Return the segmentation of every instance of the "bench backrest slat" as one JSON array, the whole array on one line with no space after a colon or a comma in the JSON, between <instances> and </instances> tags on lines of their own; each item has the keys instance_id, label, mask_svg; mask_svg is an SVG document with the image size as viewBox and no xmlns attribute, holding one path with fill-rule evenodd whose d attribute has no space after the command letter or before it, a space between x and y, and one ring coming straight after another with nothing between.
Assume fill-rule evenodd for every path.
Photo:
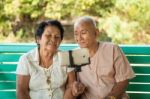
<instances>
[{"instance_id":1,"label":"bench backrest slat","mask_svg":"<svg viewBox=\"0 0 150 99\"><path fill-rule=\"evenodd\" d=\"M12 90L6 91L8 90L4 91L1 91L0 89L0 99L16 99L16 91L14 90L10 91Z\"/></svg>"},{"instance_id":2,"label":"bench backrest slat","mask_svg":"<svg viewBox=\"0 0 150 99\"><path fill-rule=\"evenodd\" d=\"M120 46L125 54L135 54L138 55L136 54L143 55L150 55L150 45L120 45Z\"/></svg>"},{"instance_id":3,"label":"bench backrest slat","mask_svg":"<svg viewBox=\"0 0 150 99\"><path fill-rule=\"evenodd\" d=\"M146 66L141 65L139 66L132 66L133 69L136 74L150 74L150 65Z\"/></svg>"},{"instance_id":4,"label":"bench backrest slat","mask_svg":"<svg viewBox=\"0 0 150 99\"><path fill-rule=\"evenodd\" d=\"M17 64L0 64L0 71L3 72L15 72L16 70Z\"/></svg>"},{"instance_id":5,"label":"bench backrest slat","mask_svg":"<svg viewBox=\"0 0 150 99\"><path fill-rule=\"evenodd\" d=\"M150 94L144 93L130 93L130 99L149 99L150 98Z\"/></svg>"},{"instance_id":6,"label":"bench backrest slat","mask_svg":"<svg viewBox=\"0 0 150 99\"><path fill-rule=\"evenodd\" d=\"M16 82L4 82L6 83L0 82L0 90L5 90L16 89Z\"/></svg>"},{"instance_id":7,"label":"bench backrest slat","mask_svg":"<svg viewBox=\"0 0 150 99\"><path fill-rule=\"evenodd\" d=\"M12 81L16 81L16 74L14 73L0 73L0 81ZM5 83L6 82L4 82L4 83Z\"/></svg>"},{"instance_id":8,"label":"bench backrest slat","mask_svg":"<svg viewBox=\"0 0 150 99\"><path fill-rule=\"evenodd\" d=\"M18 60L21 55L22 54L0 54L0 62L18 62Z\"/></svg>"},{"instance_id":9,"label":"bench backrest slat","mask_svg":"<svg viewBox=\"0 0 150 99\"><path fill-rule=\"evenodd\" d=\"M127 56L128 59L131 64L150 64L150 56Z\"/></svg>"}]
</instances>

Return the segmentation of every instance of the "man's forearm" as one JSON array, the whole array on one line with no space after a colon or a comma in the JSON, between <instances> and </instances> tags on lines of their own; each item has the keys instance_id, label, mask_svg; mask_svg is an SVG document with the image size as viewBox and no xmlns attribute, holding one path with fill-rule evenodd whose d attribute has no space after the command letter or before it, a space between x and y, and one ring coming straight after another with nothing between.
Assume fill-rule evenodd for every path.
<instances>
[{"instance_id":1,"label":"man's forearm","mask_svg":"<svg viewBox=\"0 0 150 99\"><path fill-rule=\"evenodd\" d=\"M109 96L113 96L117 98L115 99L121 99L122 96L126 89L128 85L128 80L124 80L126 81L119 82L114 86L112 90L108 95ZM109 98L108 97L108 99L109 99Z\"/></svg>"}]
</instances>

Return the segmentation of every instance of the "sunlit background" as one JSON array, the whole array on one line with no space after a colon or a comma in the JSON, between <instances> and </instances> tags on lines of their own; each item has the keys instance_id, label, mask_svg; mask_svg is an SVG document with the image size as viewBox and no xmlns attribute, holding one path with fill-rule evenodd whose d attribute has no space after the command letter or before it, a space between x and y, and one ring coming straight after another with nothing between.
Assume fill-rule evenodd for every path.
<instances>
[{"instance_id":1,"label":"sunlit background","mask_svg":"<svg viewBox=\"0 0 150 99\"><path fill-rule=\"evenodd\" d=\"M60 20L62 23L65 29L65 38L63 42L64 43L76 43L74 42L73 33L73 24L75 19L80 16L92 16L96 21L101 32L101 34L99 38L99 40L113 42L117 44L150 44L150 0L0 0L0 43L5 43L30 42L34 42L34 32L37 26L37 24L43 20L54 19Z\"/></svg>"}]
</instances>

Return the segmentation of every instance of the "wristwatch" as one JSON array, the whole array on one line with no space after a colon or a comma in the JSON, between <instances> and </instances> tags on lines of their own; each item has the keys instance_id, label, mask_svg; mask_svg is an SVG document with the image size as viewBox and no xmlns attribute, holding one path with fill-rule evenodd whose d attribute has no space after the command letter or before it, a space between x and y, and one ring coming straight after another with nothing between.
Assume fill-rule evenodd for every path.
<instances>
[{"instance_id":1,"label":"wristwatch","mask_svg":"<svg viewBox=\"0 0 150 99\"><path fill-rule=\"evenodd\" d=\"M109 96L109 99L116 99L116 97L114 96Z\"/></svg>"}]
</instances>

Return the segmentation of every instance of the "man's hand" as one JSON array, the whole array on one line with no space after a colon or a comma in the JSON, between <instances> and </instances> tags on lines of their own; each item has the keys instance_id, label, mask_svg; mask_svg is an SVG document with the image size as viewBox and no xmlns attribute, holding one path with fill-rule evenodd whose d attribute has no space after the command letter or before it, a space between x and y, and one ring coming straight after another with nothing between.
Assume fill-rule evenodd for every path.
<instances>
[{"instance_id":1,"label":"man's hand","mask_svg":"<svg viewBox=\"0 0 150 99\"><path fill-rule=\"evenodd\" d=\"M72 88L72 92L73 96L77 96L83 93L85 89L85 86L80 82L75 81L74 83L73 81Z\"/></svg>"}]
</instances>

